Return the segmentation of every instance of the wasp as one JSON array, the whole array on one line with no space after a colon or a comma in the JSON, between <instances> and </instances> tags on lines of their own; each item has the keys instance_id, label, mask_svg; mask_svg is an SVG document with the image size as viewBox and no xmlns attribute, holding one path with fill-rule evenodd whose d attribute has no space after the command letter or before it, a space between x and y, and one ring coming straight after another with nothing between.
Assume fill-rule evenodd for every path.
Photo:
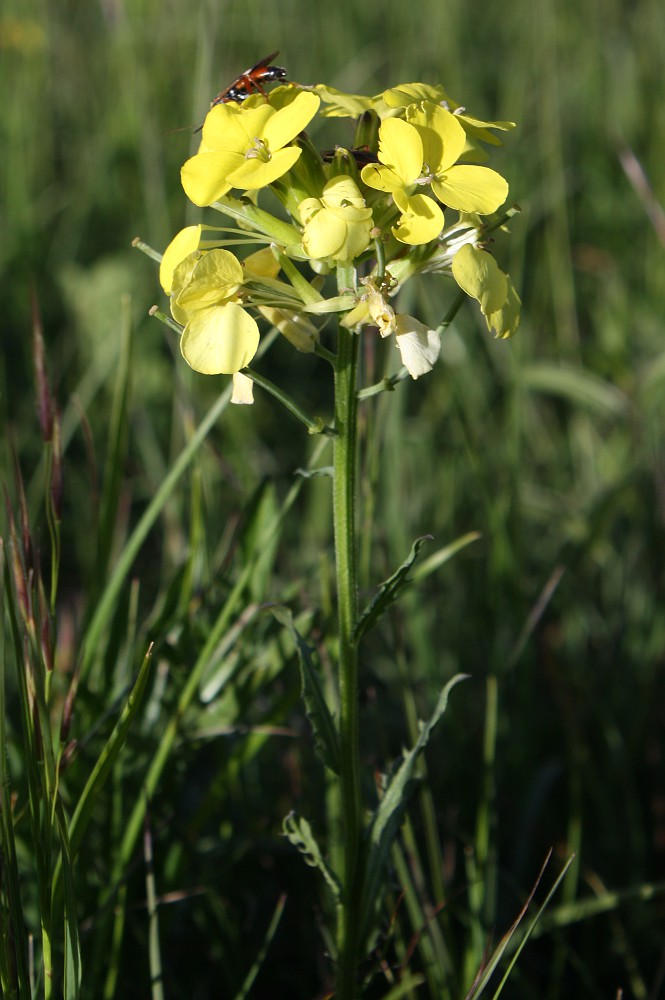
<instances>
[{"instance_id":1,"label":"wasp","mask_svg":"<svg viewBox=\"0 0 665 1000\"><path fill-rule=\"evenodd\" d=\"M248 69L242 72L230 85L216 96L211 103L211 107L224 103L233 102L240 103L253 93L260 93L267 97L263 85L286 79L287 75L286 69L269 64L278 56L279 52L275 51Z\"/></svg>"}]
</instances>

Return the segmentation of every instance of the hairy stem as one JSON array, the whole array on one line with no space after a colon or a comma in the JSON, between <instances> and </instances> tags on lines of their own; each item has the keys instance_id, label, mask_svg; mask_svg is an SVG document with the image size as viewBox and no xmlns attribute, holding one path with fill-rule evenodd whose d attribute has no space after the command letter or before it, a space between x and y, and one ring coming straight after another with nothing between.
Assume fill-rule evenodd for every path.
<instances>
[{"instance_id":1,"label":"hairy stem","mask_svg":"<svg viewBox=\"0 0 665 1000\"><path fill-rule=\"evenodd\" d=\"M338 1000L354 1000L360 948L357 919L362 888L360 772L358 718L358 659L354 631L357 620L355 509L357 470L357 413L356 380L358 336L340 326L335 381L335 418L333 508L339 635L339 721L341 756L340 785L344 844L343 849L343 899L338 932L339 963L337 993Z\"/></svg>"}]
</instances>

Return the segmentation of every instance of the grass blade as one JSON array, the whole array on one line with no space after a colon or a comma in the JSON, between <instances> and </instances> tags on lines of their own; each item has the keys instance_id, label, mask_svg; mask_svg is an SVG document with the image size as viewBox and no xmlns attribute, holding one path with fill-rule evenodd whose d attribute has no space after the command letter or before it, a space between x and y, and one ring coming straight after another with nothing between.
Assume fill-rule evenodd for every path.
<instances>
[{"instance_id":1,"label":"grass blade","mask_svg":"<svg viewBox=\"0 0 665 1000\"><path fill-rule=\"evenodd\" d=\"M279 899L277 904L260 950L240 990L236 996L235 1000L246 1000L267 953L268 950L277 930L286 902L286 895L282 895Z\"/></svg>"},{"instance_id":2,"label":"grass blade","mask_svg":"<svg viewBox=\"0 0 665 1000\"><path fill-rule=\"evenodd\" d=\"M152 643L145 656L138 675L121 715L96 763L77 804L70 826L70 848L72 858L76 858L84 834L91 817L95 802L126 740L130 725L142 702L150 672L152 657Z\"/></svg>"}]
</instances>

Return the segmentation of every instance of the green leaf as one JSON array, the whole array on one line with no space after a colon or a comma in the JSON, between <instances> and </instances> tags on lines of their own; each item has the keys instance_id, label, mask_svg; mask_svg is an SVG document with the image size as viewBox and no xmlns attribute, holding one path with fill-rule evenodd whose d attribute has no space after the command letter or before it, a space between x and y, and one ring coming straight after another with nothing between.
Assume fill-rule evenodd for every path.
<instances>
[{"instance_id":1,"label":"green leaf","mask_svg":"<svg viewBox=\"0 0 665 1000\"><path fill-rule=\"evenodd\" d=\"M585 407L601 416L617 417L626 413L631 403L626 394L609 382L588 371L556 364L543 363L527 367L522 374L522 382L527 388L563 398L574 404Z\"/></svg>"},{"instance_id":2,"label":"green leaf","mask_svg":"<svg viewBox=\"0 0 665 1000\"><path fill-rule=\"evenodd\" d=\"M25 920L21 903L20 880L14 831L14 815L11 802L11 791L8 767L9 759L7 742L5 697L6 683L5 598L9 606L13 596L10 588L5 589L5 562L3 541L0 537L0 856L2 860L2 906L0 910L0 983L5 997L16 995L22 999L31 997L30 978L28 963L28 940ZM17 985L18 993L9 992L13 985Z\"/></svg>"},{"instance_id":3,"label":"green leaf","mask_svg":"<svg viewBox=\"0 0 665 1000\"><path fill-rule=\"evenodd\" d=\"M425 977L421 974L417 974L407 973L405 977L393 987L390 990L381 1000L400 1000L408 994L412 992L415 988L425 983Z\"/></svg>"},{"instance_id":4,"label":"green leaf","mask_svg":"<svg viewBox=\"0 0 665 1000\"><path fill-rule=\"evenodd\" d=\"M266 955L278 928L286 902L286 895L281 895L276 906L263 942L260 950L251 968L244 981L240 990L236 995L235 1000L246 1000L250 995L250 991L255 979L261 968Z\"/></svg>"},{"instance_id":5,"label":"green leaf","mask_svg":"<svg viewBox=\"0 0 665 1000\"><path fill-rule=\"evenodd\" d=\"M271 609L276 618L291 634L296 645L301 671L302 692L306 713L312 727L316 749L325 766L335 773L339 775L340 763L340 752L338 735L333 718L328 707L318 674L312 660L310 648L296 629L291 611L283 606L276 606Z\"/></svg>"},{"instance_id":6,"label":"green leaf","mask_svg":"<svg viewBox=\"0 0 665 1000\"><path fill-rule=\"evenodd\" d=\"M402 819L411 790L417 762L429 741L431 734L446 710L450 691L467 676L459 674L452 678L442 690L433 714L427 723L420 723L420 734L413 748L405 753L387 781L383 795L370 821L368 853L363 889L359 924L361 941L366 941L370 933L377 905L380 901L383 870Z\"/></svg>"},{"instance_id":7,"label":"green leaf","mask_svg":"<svg viewBox=\"0 0 665 1000\"><path fill-rule=\"evenodd\" d=\"M199 688L199 696L202 703L207 705L219 696L233 678L242 665L242 659L235 655L235 648L243 632L254 619L261 609L259 604L250 604L244 611L236 622L227 629L216 648L212 651L204 672L201 677Z\"/></svg>"},{"instance_id":8,"label":"green leaf","mask_svg":"<svg viewBox=\"0 0 665 1000\"><path fill-rule=\"evenodd\" d=\"M149 676L152 657L152 644L144 659L136 680L123 711L97 761L80 797L70 825L70 833L69 837L71 858L76 858L84 832L90 820L95 802L126 739L130 725L141 704Z\"/></svg>"},{"instance_id":9,"label":"green leaf","mask_svg":"<svg viewBox=\"0 0 665 1000\"><path fill-rule=\"evenodd\" d=\"M472 531L456 539L448 545L443 547L423 561L415 568L411 579L414 582L420 581L438 569L469 544L478 540L482 537L480 533L476 531Z\"/></svg>"},{"instance_id":10,"label":"green leaf","mask_svg":"<svg viewBox=\"0 0 665 1000\"><path fill-rule=\"evenodd\" d=\"M525 903L517 917L498 945L491 959L485 967L480 970L467 995L466 1000L477 1000L484 991L525 915L541 880L551 855L550 851L543 865L536 881ZM506 971L492 999L497 1000L522 950L535 928L541 916L564 877L574 858L572 854L564 866L547 895L544 901L528 924L516 948Z\"/></svg>"},{"instance_id":11,"label":"green leaf","mask_svg":"<svg viewBox=\"0 0 665 1000\"><path fill-rule=\"evenodd\" d=\"M61 868L63 876L64 892L64 960L63 993L64 1000L79 1000L82 982L82 969L75 885L66 821L62 805L59 800L56 806L56 816L61 845Z\"/></svg>"},{"instance_id":12,"label":"green leaf","mask_svg":"<svg viewBox=\"0 0 665 1000\"><path fill-rule=\"evenodd\" d=\"M316 868L321 872L333 895L336 904L340 902L342 890L339 880L334 872L324 860L319 847L313 835L309 822L292 811L285 818L283 822L283 832L291 844L296 847L308 866Z\"/></svg>"},{"instance_id":13,"label":"green leaf","mask_svg":"<svg viewBox=\"0 0 665 1000\"><path fill-rule=\"evenodd\" d=\"M361 614L354 631L354 638L357 643L362 637L382 616L390 605L398 598L400 594L412 580L408 574L418 557L420 550L426 541L432 540L432 535L425 535L416 539L407 558L393 574L387 580L380 584L378 592L370 603Z\"/></svg>"}]
</instances>

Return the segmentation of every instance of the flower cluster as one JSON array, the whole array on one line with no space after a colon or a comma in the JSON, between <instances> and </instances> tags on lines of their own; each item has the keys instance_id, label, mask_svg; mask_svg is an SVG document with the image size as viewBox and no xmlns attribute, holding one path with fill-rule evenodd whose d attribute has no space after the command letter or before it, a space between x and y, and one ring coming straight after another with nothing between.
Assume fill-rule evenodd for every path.
<instances>
[{"instance_id":1,"label":"flower cluster","mask_svg":"<svg viewBox=\"0 0 665 1000\"><path fill-rule=\"evenodd\" d=\"M234 375L234 401L252 401L243 372L261 343L258 319L265 319L300 350L325 352L317 325L336 312L345 328L359 332L366 326L376 327L383 338L393 334L405 368L414 380L432 369L440 351L441 331L395 310L391 303L407 279L418 272L445 274L478 303L489 327L499 337L512 336L519 322L520 300L509 279L489 253L490 233L504 225L512 210L497 214L508 197L508 184L499 173L485 165L484 146L500 144L495 132L514 127L511 122L485 122L470 116L440 88L414 82L393 88L373 97L345 94L325 86L279 85L268 94L256 92L240 103L216 102L205 119L199 150L181 168L184 192L197 206L211 207L232 220L231 226L189 225L174 238L161 258L160 281L170 299L172 316L181 331L181 353L190 366L201 373ZM356 119L354 146L319 152L307 134L316 116ZM281 216L258 204L260 191L269 189L285 208ZM324 275L336 270L339 284L334 294L323 297ZM239 257L230 250L246 245L253 251Z\"/></svg>"}]
</instances>

